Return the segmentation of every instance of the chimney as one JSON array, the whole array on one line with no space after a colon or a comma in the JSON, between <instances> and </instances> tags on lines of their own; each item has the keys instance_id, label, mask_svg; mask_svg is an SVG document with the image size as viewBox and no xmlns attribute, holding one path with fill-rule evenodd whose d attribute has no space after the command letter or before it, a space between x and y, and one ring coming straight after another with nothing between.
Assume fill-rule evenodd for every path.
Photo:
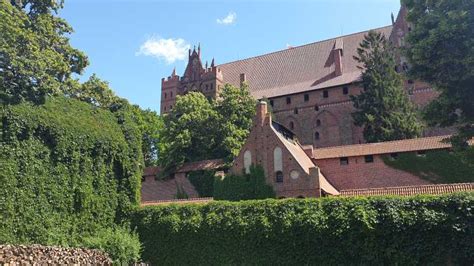
<instances>
[{"instance_id":1,"label":"chimney","mask_svg":"<svg viewBox=\"0 0 474 266\"><path fill-rule=\"evenodd\" d=\"M240 85L242 88L243 83L246 82L246 77L245 73L241 73L240 76Z\"/></svg>"},{"instance_id":2,"label":"chimney","mask_svg":"<svg viewBox=\"0 0 474 266\"><path fill-rule=\"evenodd\" d=\"M265 118L267 117L267 103L264 101L259 101L257 105L256 120L256 121L259 126L263 126L265 122Z\"/></svg>"},{"instance_id":3,"label":"chimney","mask_svg":"<svg viewBox=\"0 0 474 266\"><path fill-rule=\"evenodd\" d=\"M335 68L335 75L337 76L341 76L343 72L342 60L343 52L343 40L342 38L338 38L335 42L333 52Z\"/></svg>"}]
</instances>

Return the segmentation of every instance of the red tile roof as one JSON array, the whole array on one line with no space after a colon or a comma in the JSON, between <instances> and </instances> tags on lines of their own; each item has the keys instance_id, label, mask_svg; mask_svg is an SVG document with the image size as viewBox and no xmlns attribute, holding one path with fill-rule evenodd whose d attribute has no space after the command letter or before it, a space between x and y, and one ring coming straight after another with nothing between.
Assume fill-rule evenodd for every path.
<instances>
[{"instance_id":1,"label":"red tile roof","mask_svg":"<svg viewBox=\"0 0 474 266\"><path fill-rule=\"evenodd\" d=\"M141 187L141 202L155 201L166 200L173 200L177 198L178 188L182 188L190 198L200 197L194 187L187 178L181 175L177 175L175 178L167 180L157 180L153 177L146 178Z\"/></svg>"},{"instance_id":2,"label":"red tile roof","mask_svg":"<svg viewBox=\"0 0 474 266\"><path fill-rule=\"evenodd\" d=\"M415 186L393 187L381 188L363 189L343 190L339 191L341 196L368 196L391 195L408 196L412 195L423 194L444 194L448 193L459 192L474 191L474 183L460 183L456 184L443 184L425 185Z\"/></svg>"},{"instance_id":3,"label":"red tile roof","mask_svg":"<svg viewBox=\"0 0 474 266\"><path fill-rule=\"evenodd\" d=\"M319 159L323 159L358 156L393 153L400 152L405 152L423 150L429 150L450 148L452 144L443 142L443 140L451 137L449 136L440 136L420 138L401 140L391 141L376 143L360 144L340 146L315 149L313 152L313 158L317 160ZM474 142L470 141L471 146Z\"/></svg>"},{"instance_id":4,"label":"red tile roof","mask_svg":"<svg viewBox=\"0 0 474 266\"><path fill-rule=\"evenodd\" d=\"M149 201L145 201L141 203L141 207L157 205L172 204L176 204L195 203L205 203L213 201L213 198L211 197L205 197L201 198L195 198L183 199L165 200Z\"/></svg>"},{"instance_id":5,"label":"red tile roof","mask_svg":"<svg viewBox=\"0 0 474 266\"><path fill-rule=\"evenodd\" d=\"M242 60L223 64L216 66L222 71L223 75L224 83L229 83L239 87L240 83L240 74L244 73L252 94L255 98L272 97L341 85L351 83L359 80L361 72L357 67L357 63L353 58L360 43L368 31L357 33L308 44ZM343 75L335 77L334 70L333 49L343 47L343 55L342 59ZM393 27L391 26L374 29L388 37Z\"/></svg>"}]
</instances>

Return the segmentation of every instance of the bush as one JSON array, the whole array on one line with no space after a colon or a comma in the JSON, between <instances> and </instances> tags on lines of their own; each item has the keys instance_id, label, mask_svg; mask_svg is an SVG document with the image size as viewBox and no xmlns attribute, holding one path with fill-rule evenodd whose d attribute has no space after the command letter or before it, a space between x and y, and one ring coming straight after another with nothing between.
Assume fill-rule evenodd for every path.
<instances>
[{"instance_id":1,"label":"bush","mask_svg":"<svg viewBox=\"0 0 474 266\"><path fill-rule=\"evenodd\" d=\"M139 202L139 191L143 160L141 156L141 136L137 130L130 112L123 110L113 113L76 100L60 97L48 99L44 105L36 105L28 103L0 107L0 120L2 124L0 131L0 243L19 244L36 243L46 245L79 246L83 235L94 235L96 231L106 227L111 227L127 219L130 212Z\"/></svg>"},{"instance_id":2,"label":"bush","mask_svg":"<svg viewBox=\"0 0 474 266\"><path fill-rule=\"evenodd\" d=\"M233 175L228 175L222 178L218 177L215 178L214 187L214 199L219 200L229 200L233 201L255 199L275 198L275 193L272 186L266 183L265 178L264 169L260 166L250 166L250 174L244 174L243 176Z\"/></svg>"},{"instance_id":3,"label":"bush","mask_svg":"<svg viewBox=\"0 0 474 266\"><path fill-rule=\"evenodd\" d=\"M473 217L474 193L437 196L350 198L337 198L268 200L231 202L214 202L207 204L194 204L150 206L137 210L132 223L136 228L144 248L142 259L156 265L345 265L363 264L374 265L421 265L432 264L471 265L474 261L474 221Z\"/></svg>"},{"instance_id":4,"label":"bush","mask_svg":"<svg viewBox=\"0 0 474 266\"><path fill-rule=\"evenodd\" d=\"M189 173L187 177L193 186L194 186L200 197L213 197L214 187L214 181L216 172L211 170L203 170L199 171L194 171Z\"/></svg>"},{"instance_id":5,"label":"bush","mask_svg":"<svg viewBox=\"0 0 474 266\"><path fill-rule=\"evenodd\" d=\"M384 161L388 166L405 171L407 171L431 182L438 183L457 183L474 182L474 149L472 147L464 151L451 152L444 150L427 151L425 155L419 156L414 153L401 153L395 160L385 155Z\"/></svg>"},{"instance_id":6,"label":"bush","mask_svg":"<svg viewBox=\"0 0 474 266\"><path fill-rule=\"evenodd\" d=\"M83 240L84 246L89 248L98 249L107 252L110 257L111 257L115 264L129 264L138 261L140 257L140 253L141 245L137 233L132 233L127 229L120 227L114 229L110 228L100 230L93 236L84 238Z\"/></svg>"}]
</instances>

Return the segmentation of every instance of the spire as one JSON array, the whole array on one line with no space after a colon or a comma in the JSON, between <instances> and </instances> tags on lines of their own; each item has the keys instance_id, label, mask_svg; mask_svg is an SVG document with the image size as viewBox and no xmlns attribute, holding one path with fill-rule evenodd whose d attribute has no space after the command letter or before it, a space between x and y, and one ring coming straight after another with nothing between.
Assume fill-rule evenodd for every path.
<instances>
[{"instance_id":1,"label":"spire","mask_svg":"<svg viewBox=\"0 0 474 266\"><path fill-rule=\"evenodd\" d=\"M395 22L394 15L392 11L391 16L392 26Z\"/></svg>"},{"instance_id":2,"label":"spire","mask_svg":"<svg viewBox=\"0 0 474 266\"><path fill-rule=\"evenodd\" d=\"M192 56L191 55L191 49L188 49L188 57Z\"/></svg>"},{"instance_id":3,"label":"spire","mask_svg":"<svg viewBox=\"0 0 474 266\"><path fill-rule=\"evenodd\" d=\"M175 76L176 76L176 68L175 66L171 75L172 77Z\"/></svg>"},{"instance_id":4,"label":"spire","mask_svg":"<svg viewBox=\"0 0 474 266\"><path fill-rule=\"evenodd\" d=\"M198 44L198 55L200 59L201 53L200 41Z\"/></svg>"},{"instance_id":5,"label":"spire","mask_svg":"<svg viewBox=\"0 0 474 266\"><path fill-rule=\"evenodd\" d=\"M214 67L215 63L214 62L214 57L211 62L211 68Z\"/></svg>"},{"instance_id":6,"label":"spire","mask_svg":"<svg viewBox=\"0 0 474 266\"><path fill-rule=\"evenodd\" d=\"M205 68L206 70L208 67L208 61L206 59Z\"/></svg>"}]
</instances>

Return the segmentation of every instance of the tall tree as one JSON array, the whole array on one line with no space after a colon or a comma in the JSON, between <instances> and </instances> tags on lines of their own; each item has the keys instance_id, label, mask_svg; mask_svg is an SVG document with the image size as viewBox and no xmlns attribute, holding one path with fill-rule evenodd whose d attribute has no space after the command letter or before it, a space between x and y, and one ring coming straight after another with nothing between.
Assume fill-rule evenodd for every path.
<instances>
[{"instance_id":1,"label":"tall tree","mask_svg":"<svg viewBox=\"0 0 474 266\"><path fill-rule=\"evenodd\" d=\"M357 51L358 56L354 56L354 59L361 64L360 68L363 70L362 79L363 90L361 94L356 96L351 96L356 111L352 115L356 125L364 127L364 137L367 142L377 142L411 138L419 136L421 132L421 126L417 118L414 106L410 101L403 87L401 76L395 70L395 61L393 55L393 50L383 34L371 30L365 37Z\"/></svg>"},{"instance_id":2,"label":"tall tree","mask_svg":"<svg viewBox=\"0 0 474 266\"><path fill-rule=\"evenodd\" d=\"M87 57L80 51L70 46L68 35L72 32L72 28L68 25L66 21L54 15L62 6L62 1L49 0L45 1L36 0L24 1L18 0L14 1L0 0L0 103L17 103L25 100L40 103L44 102L45 96L62 92L66 83L73 73L81 73L88 63Z\"/></svg>"},{"instance_id":3,"label":"tall tree","mask_svg":"<svg viewBox=\"0 0 474 266\"><path fill-rule=\"evenodd\" d=\"M456 0L423 1L409 0L403 0L402 4L408 9L408 20L413 26L407 37L406 55L410 63L409 75L413 77L427 82L440 92L440 96L427 107L425 116L430 125L448 126L457 125L460 133L453 139L455 144L466 146L466 141L474 136L474 1Z\"/></svg>"}]
</instances>

